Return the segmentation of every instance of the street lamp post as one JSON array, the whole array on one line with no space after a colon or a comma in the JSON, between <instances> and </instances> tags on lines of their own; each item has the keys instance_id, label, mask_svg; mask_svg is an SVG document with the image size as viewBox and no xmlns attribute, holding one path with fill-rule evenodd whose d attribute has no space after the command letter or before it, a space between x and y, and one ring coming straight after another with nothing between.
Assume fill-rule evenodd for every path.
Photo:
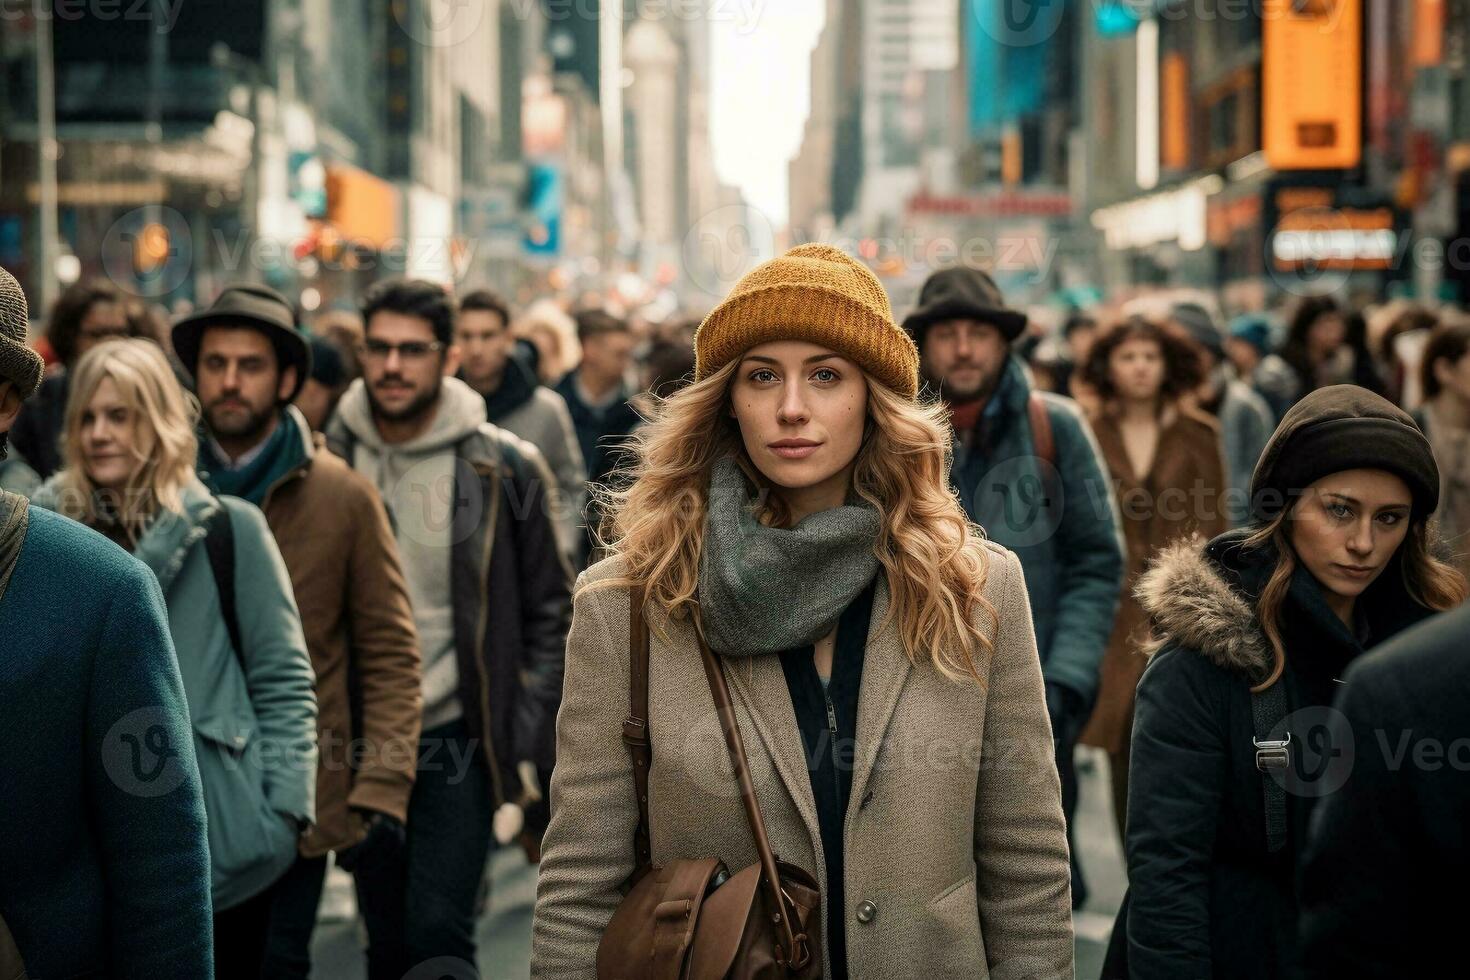
<instances>
[{"instance_id":1,"label":"street lamp post","mask_svg":"<svg viewBox=\"0 0 1470 980\"><path fill-rule=\"evenodd\" d=\"M54 56L51 12L47 10L36 18L36 59L37 81L39 218L38 222L39 242L39 296L41 309L49 310L57 297L56 264L59 233L57 171L58 148L56 137Z\"/></svg>"},{"instance_id":2,"label":"street lamp post","mask_svg":"<svg viewBox=\"0 0 1470 980\"><path fill-rule=\"evenodd\" d=\"M211 48L210 55L213 66L245 81L248 95L247 112L252 129L250 138L249 161L242 177L242 227L247 243L257 238L260 208L259 168L262 155L262 116L260 102L260 91L264 73L260 65L238 54L223 42L217 42Z\"/></svg>"}]
</instances>

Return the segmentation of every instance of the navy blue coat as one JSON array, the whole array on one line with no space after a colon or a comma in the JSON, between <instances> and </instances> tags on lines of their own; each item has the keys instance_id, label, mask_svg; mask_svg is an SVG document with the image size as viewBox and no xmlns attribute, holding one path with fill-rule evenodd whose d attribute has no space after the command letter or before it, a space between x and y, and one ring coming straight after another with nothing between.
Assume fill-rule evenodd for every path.
<instances>
[{"instance_id":1,"label":"navy blue coat","mask_svg":"<svg viewBox=\"0 0 1470 980\"><path fill-rule=\"evenodd\" d=\"M951 482L968 516L995 542L1014 552L1022 564L1045 681L1071 689L1083 704L1090 704L1097 693L1099 666L1113 629L1124 576L1124 557L1114 497L1100 450L1077 406L1067 398L1041 393L1056 449L1056 466L1052 472L1038 456L1027 410L1031 389L1018 359L1010 359L991 408L969 448L957 441Z\"/></svg>"},{"instance_id":2,"label":"navy blue coat","mask_svg":"<svg viewBox=\"0 0 1470 980\"><path fill-rule=\"evenodd\" d=\"M1464 972L1464 886L1470 876L1470 720L1470 662L1466 658L1470 606L1466 605L1406 632L1353 665L1335 704L1333 744L1354 745L1353 769L1341 789L1323 799L1313 820L1301 876L1303 960L1312 979L1452 976Z\"/></svg>"}]
</instances>

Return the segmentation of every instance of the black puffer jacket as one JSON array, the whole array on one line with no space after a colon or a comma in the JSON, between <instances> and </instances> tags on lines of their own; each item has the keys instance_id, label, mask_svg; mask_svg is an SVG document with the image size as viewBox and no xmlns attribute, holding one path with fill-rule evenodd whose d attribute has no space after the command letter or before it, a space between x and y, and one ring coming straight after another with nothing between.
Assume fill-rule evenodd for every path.
<instances>
[{"instance_id":1,"label":"black puffer jacket","mask_svg":"<svg viewBox=\"0 0 1470 980\"><path fill-rule=\"evenodd\" d=\"M1312 753L1293 750L1293 766L1303 791L1287 794L1287 844L1276 855L1268 852L1262 772L1256 769L1250 685L1266 677L1273 656L1254 614L1255 601L1275 565L1275 553L1244 550L1245 531L1231 531L1201 548L1198 542L1166 550L1139 583L1138 596L1164 643L1139 682L1132 747L1127 854L1130 889L1114 946L1126 941L1128 976L1172 980L1299 977L1295 872L1315 794L1328 791L1336 770L1302 761ZM1287 664L1283 678L1293 739L1319 746L1339 677L1366 646L1380 642L1430 614L1407 596L1396 558L1359 601L1361 642L1329 609L1314 578L1299 565L1282 616ZM1113 955L1107 977L1123 975Z\"/></svg>"}]
</instances>

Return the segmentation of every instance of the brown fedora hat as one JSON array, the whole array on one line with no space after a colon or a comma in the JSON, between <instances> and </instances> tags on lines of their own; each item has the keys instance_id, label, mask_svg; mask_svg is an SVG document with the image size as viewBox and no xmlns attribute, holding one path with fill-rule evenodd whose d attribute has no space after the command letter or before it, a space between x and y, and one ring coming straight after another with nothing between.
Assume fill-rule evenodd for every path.
<instances>
[{"instance_id":1,"label":"brown fedora hat","mask_svg":"<svg viewBox=\"0 0 1470 980\"><path fill-rule=\"evenodd\" d=\"M1007 306L999 288L988 274L981 270L962 267L955 267L934 272L923 285L919 299L919 307L904 320L903 327L920 346L928 326L941 320L964 319L990 323L998 328L1007 341L1013 341L1023 332L1027 323L1026 315Z\"/></svg>"},{"instance_id":2,"label":"brown fedora hat","mask_svg":"<svg viewBox=\"0 0 1470 980\"><path fill-rule=\"evenodd\" d=\"M310 347L306 337L296 328L293 307L279 292L267 286L252 284L236 284L225 288L212 305L178 321L172 328L172 339L175 352L191 374L197 374L197 363L203 332L211 327L249 328L262 332L271 340L282 369L293 365L297 370L296 384L287 401L294 400L309 376L311 361Z\"/></svg>"}]
</instances>

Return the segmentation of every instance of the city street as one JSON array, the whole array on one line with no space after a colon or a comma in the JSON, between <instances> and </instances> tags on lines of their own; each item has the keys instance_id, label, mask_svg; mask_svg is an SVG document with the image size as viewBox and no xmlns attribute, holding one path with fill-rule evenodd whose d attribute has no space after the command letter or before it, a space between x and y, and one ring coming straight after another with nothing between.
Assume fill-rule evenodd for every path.
<instances>
[{"instance_id":1,"label":"city street","mask_svg":"<svg viewBox=\"0 0 1470 980\"><path fill-rule=\"evenodd\" d=\"M1078 980L1097 980L1114 917L1125 890L1122 855L1112 831L1107 763L1104 754L1083 748L1079 763L1080 797L1078 820L1080 853L1090 892L1088 905L1074 916L1077 949L1076 974ZM518 848L501 850L492 860L493 885L490 905L479 926L479 980L523 980L529 976L531 923L535 894L535 874ZM354 922L324 922L318 926L314 948L314 977L336 980L360 980L365 977L359 926ZM440 980L428 976L413 980Z\"/></svg>"},{"instance_id":2,"label":"city street","mask_svg":"<svg viewBox=\"0 0 1470 980\"><path fill-rule=\"evenodd\" d=\"M311 955L315 978L368 980L360 888L377 938L375 980L529 980L538 889L543 972L642 977L667 951L670 972L749 974L763 963L834 962L857 978L1399 977L1458 975L1460 905L1439 900L1470 880L1470 674L1461 655L1470 617L1470 0L0 0L0 858L0 977L279 978ZM662 941L707 881L682 872L642 876L594 972L589 926L652 841L661 860L738 873L711 901L729 911L770 883L743 936L706 916L684 945ZM1068 868L1053 743L1078 747ZM506 841L545 821L553 772L562 788L540 868ZM800 878L769 869L771 849L828 881L824 919ZM760 838L769 873L738 875ZM1127 799L1127 853L1112 811Z\"/></svg>"}]
</instances>

